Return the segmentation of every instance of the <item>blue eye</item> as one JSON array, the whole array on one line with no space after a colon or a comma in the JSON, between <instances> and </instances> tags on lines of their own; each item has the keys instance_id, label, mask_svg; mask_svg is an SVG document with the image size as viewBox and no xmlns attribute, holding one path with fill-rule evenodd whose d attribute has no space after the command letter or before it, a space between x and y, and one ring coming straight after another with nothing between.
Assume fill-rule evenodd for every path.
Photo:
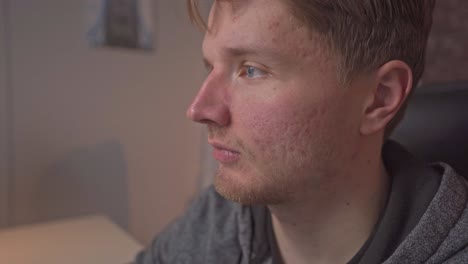
<instances>
[{"instance_id":1,"label":"blue eye","mask_svg":"<svg viewBox=\"0 0 468 264\"><path fill-rule=\"evenodd\" d=\"M257 78L261 77L266 74L265 72L255 67L251 66L246 66L245 75L246 73L247 78Z\"/></svg>"}]
</instances>

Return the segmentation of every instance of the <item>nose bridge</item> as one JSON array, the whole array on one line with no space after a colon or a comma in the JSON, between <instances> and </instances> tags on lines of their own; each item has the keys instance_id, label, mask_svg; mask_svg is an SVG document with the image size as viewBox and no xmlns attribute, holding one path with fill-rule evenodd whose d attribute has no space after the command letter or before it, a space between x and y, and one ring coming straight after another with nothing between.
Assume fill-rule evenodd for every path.
<instances>
[{"instance_id":1,"label":"nose bridge","mask_svg":"<svg viewBox=\"0 0 468 264\"><path fill-rule=\"evenodd\" d=\"M226 98L227 88L228 84L224 81L222 76L218 72L212 71L205 80L192 102L187 112L188 118L196 122L205 123L214 123L220 126L225 126L229 121L229 109L225 99Z\"/></svg>"}]
</instances>

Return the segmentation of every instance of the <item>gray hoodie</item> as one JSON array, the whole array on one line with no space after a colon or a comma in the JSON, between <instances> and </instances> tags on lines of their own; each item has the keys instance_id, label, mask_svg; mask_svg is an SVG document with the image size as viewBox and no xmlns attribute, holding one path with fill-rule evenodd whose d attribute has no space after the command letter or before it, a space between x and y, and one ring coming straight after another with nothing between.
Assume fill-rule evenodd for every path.
<instances>
[{"instance_id":1,"label":"gray hoodie","mask_svg":"<svg viewBox=\"0 0 468 264\"><path fill-rule=\"evenodd\" d=\"M388 142L383 149L383 160L393 180L387 204L382 213L379 221L370 237L353 259L349 263L358 264L451 263L468 264L468 212L467 208L468 194L467 182L464 178L456 174L451 167L443 163L427 166L412 156L396 143ZM278 263L276 244L271 226L270 215L266 207L245 206L226 200L210 187L199 196L185 213L160 234L156 238L150 246L136 257L136 264L158 264L162 263L179 264L189 263L202 264L257 264Z\"/></svg>"}]
</instances>

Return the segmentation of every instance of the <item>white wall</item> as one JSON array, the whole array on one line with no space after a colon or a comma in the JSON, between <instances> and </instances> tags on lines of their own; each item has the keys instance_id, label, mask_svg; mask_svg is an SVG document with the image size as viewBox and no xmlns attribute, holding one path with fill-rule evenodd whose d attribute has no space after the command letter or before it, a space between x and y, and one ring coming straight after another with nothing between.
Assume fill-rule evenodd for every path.
<instances>
[{"instance_id":1,"label":"white wall","mask_svg":"<svg viewBox=\"0 0 468 264\"><path fill-rule=\"evenodd\" d=\"M15 168L13 196L10 205L10 216L16 225L51 219L70 212L70 204L91 204L95 196L103 200L109 212L120 219L122 211L128 211L128 218L122 221L139 240L146 243L165 225L181 212L196 191L199 161L200 127L185 119L185 109L201 83L203 76L200 51L201 35L188 22L184 1L164 0L154 1L157 49L153 54L116 49L90 49L85 40L84 13L85 1L41 0L10 0L11 25L12 87L14 94L14 124ZM91 200L81 197L84 192L105 190L105 194L90 194Z\"/></svg>"},{"instance_id":2,"label":"white wall","mask_svg":"<svg viewBox=\"0 0 468 264\"><path fill-rule=\"evenodd\" d=\"M8 218L7 214L8 210L8 167L7 169L8 161L8 143L7 139L8 127L7 113L8 111L7 88L7 65L6 48L7 40L6 36L7 16L5 16L6 12L6 0L0 0L0 228L6 226Z\"/></svg>"}]
</instances>

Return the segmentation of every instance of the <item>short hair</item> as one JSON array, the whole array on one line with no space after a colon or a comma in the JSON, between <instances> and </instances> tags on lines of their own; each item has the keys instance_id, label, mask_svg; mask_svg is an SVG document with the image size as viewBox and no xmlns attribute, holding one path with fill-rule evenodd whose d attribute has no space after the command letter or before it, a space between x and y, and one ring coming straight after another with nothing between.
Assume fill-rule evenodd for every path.
<instances>
[{"instance_id":1,"label":"short hair","mask_svg":"<svg viewBox=\"0 0 468 264\"><path fill-rule=\"evenodd\" d=\"M418 83L424 70L426 46L432 23L432 14L435 4L435 0L299 0L285 0L293 15L308 26L314 33L318 33L330 50L336 54L340 79L345 83L349 83L357 74L377 69L388 61L395 60L400 60L406 63L413 71L413 87ZM199 11L197 0L187 0L187 5L192 22L206 31L207 27ZM404 115L405 104L387 127L386 132L391 131Z\"/></svg>"}]
</instances>

